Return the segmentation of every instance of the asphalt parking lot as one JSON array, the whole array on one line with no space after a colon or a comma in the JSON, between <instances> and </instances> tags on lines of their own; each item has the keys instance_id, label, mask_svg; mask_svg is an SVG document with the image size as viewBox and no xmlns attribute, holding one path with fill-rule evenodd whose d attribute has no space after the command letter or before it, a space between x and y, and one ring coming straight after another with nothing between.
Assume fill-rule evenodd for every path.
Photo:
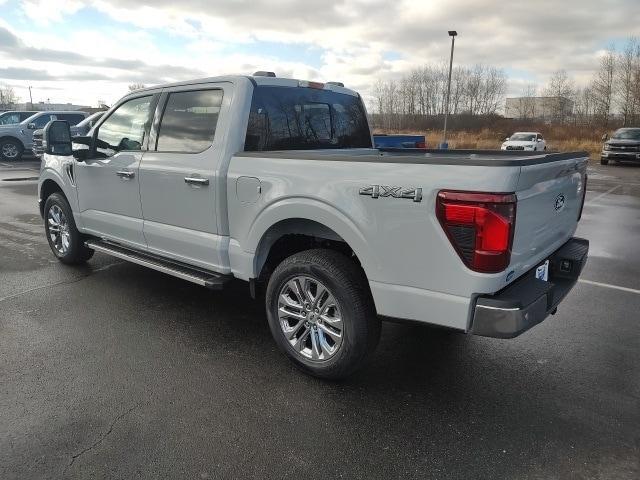
<instances>
[{"instance_id":1,"label":"asphalt parking lot","mask_svg":"<svg viewBox=\"0 0 640 480\"><path fill-rule=\"evenodd\" d=\"M554 317L514 340L499 340L462 335L425 327L385 324L379 348L369 366L345 382L327 383L302 375L280 354L271 338L261 304L250 300L247 286L239 282L221 292L211 292L181 280L98 254L82 269L60 265L48 250L36 204L37 163L0 164L0 479L41 478L375 478L640 479L640 166L591 166L587 201L578 234L591 240L590 258L582 279Z\"/></svg>"}]
</instances>

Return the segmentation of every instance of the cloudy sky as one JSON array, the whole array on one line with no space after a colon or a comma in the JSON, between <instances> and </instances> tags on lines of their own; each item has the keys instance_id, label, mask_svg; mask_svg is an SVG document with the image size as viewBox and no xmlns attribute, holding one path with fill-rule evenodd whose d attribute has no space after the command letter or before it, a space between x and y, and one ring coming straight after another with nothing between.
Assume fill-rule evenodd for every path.
<instances>
[{"instance_id":1,"label":"cloudy sky","mask_svg":"<svg viewBox=\"0 0 640 480\"><path fill-rule=\"evenodd\" d=\"M33 88L34 102L45 100L95 105L99 99L112 103L125 93L129 83L155 84L170 81L231 73L249 74L257 70L273 70L280 76L322 81L337 80L368 95L376 79L394 77L427 62L440 62L447 59L450 45L446 30L457 29L455 64L471 65L478 62L502 67L509 76L509 93L516 94L528 83L543 85L552 72L563 67L578 84L588 81L604 49L611 45L618 48L631 36L640 36L640 0L347 0L343 1L255 0L0 0L0 83L12 86L23 101L28 99L28 84Z\"/></svg>"}]
</instances>

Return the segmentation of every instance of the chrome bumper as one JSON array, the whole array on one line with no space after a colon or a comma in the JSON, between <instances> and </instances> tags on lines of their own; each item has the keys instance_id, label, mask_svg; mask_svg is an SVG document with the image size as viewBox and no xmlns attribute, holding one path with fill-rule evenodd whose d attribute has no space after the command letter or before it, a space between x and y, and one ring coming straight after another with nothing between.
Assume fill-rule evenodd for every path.
<instances>
[{"instance_id":1,"label":"chrome bumper","mask_svg":"<svg viewBox=\"0 0 640 480\"><path fill-rule=\"evenodd\" d=\"M549 281L543 281L535 278L535 268L493 296L480 295L476 299L470 333L483 336L499 338L512 338L517 336L541 322L550 314L555 314L558 305L574 286L587 260L589 245L588 240L573 237L549 257Z\"/></svg>"}]
</instances>

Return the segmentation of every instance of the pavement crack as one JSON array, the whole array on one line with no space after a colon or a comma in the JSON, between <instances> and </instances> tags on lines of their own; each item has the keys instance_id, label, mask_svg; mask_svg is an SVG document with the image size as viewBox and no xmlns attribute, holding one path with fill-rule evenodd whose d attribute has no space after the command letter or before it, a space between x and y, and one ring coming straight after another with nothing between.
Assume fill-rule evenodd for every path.
<instances>
[{"instance_id":1,"label":"pavement crack","mask_svg":"<svg viewBox=\"0 0 640 480\"><path fill-rule=\"evenodd\" d=\"M69 468L73 465L77 458L99 446L113 431L116 424L125 417L129 415L132 411L140 407L141 403L139 402L131 407L127 410L119 415L114 419L112 421L107 431L100 436L97 440L77 453L72 455L69 463L65 467L62 473L63 477Z\"/></svg>"}]
</instances>

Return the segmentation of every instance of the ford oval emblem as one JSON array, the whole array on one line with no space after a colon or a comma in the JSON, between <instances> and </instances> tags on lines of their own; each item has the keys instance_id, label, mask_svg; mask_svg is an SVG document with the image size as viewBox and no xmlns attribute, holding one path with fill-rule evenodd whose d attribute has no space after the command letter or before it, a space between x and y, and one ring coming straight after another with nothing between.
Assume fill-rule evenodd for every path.
<instances>
[{"instance_id":1,"label":"ford oval emblem","mask_svg":"<svg viewBox=\"0 0 640 480\"><path fill-rule=\"evenodd\" d=\"M556 197L555 202L555 209L556 211L560 211L564 208L565 204L565 196L562 194L560 194Z\"/></svg>"}]
</instances>

